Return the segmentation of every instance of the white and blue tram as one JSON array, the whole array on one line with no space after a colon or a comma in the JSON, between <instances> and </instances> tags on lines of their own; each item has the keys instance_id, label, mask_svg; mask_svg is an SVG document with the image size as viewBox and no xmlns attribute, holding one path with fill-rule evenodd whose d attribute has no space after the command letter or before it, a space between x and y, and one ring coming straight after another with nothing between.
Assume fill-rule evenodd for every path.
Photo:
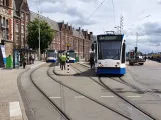
<instances>
[{"instance_id":1,"label":"white and blue tram","mask_svg":"<svg viewBox=\"0 0 161 120\"><path fill-rule=\"evenodd\" d=\"M58 55L57 50L47 50L46 57L46 62L49 62L53 63L57 62L57 53Z\"/></svg>"},{"instance_id":2,"label":"white and blue tram","mask_svg":"<svg viewBox=\"0 0 161 120\"><path fill-rule=\"evenodd\" d=\"M69 63L75 63L76 61L76 54L74 50L69 50L67 51L69 54Z\"/></svg>"},{"instance_id":3,"label":"white and blue tram","mask_svg":"<svg viewBox=\"0 0 161 120\"><path fill-rule=\"evenodd\" d=\"M124 39L124 35L106 34L102 34L104 35L99 35L98 34L97 39L94 45L95 63L95 68L96 74L100 75L101 74L107 74L111 75L113 74L120 75L124 75L126 72L126 44Z\"/></svg>"}]
</instances>

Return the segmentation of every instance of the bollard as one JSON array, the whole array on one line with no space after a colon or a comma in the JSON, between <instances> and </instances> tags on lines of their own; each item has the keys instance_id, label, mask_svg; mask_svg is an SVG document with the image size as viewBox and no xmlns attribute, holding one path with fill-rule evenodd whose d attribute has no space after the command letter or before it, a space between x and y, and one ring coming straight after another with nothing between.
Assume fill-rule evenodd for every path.
<instances>
[{"instance_id":1,"label":"bollard","mask_svg":"<svg viewBox=\"0 0 161 120\"><path fill-rule=\"evenodd\" d=\"M69 73L69 52L67 52L67 64L68 62L67 67L67 73Z\"/></svg>"}]
</instances>

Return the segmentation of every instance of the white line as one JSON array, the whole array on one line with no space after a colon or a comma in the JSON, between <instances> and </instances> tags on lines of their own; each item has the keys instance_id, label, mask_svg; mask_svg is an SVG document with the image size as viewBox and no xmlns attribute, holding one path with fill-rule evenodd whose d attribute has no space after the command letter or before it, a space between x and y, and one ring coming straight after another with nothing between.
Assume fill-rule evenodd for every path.
<instances>
[{"instance_id":1,"label":"white line","mask_svg":"<svg viewBox=\"0 0 161 120\"><path fill-rule=\"evenodd\" d=\"M9 108L10 112L9 110L10 114L10 118L13 119L22 119L22 114L19 102L17 101L13 102L9 102Z\"/></svg>"},{"instance_id":2,"label":"white line","mask_svg":"<svg viewBox=\"0 0 161 120\"><path fill-rule=\"evenodd\" d=\"M76 99L83 98L85 98L85 96L75 96Z\"/></svg>"},{"instance_id":3,"label":"white line","mask_svg":"<svg viewBox=\"0 0 161 120\"><path fill-rule=\"evenodd\" d=\"M115 96L101 96L101 98L113 98Z\"/></svg>"},{"instance_id":4,"label":"white line","mask_svg":"<svg viewBox=\"0 0 161 120\"><path fill-rule=\"evenodd\" d=\"M128 96L126 97L133 98L138 98L142 96Z\"/></svg>"},{"instance_id":5,"label":"white line","mask_svg":"<svg viewBox=\"0 0 161 120\"><path fill-rule=\"evenodd\" d=\"M48 97L51 99L61 99L61 97Z\"/></svg>"}]
</instances>

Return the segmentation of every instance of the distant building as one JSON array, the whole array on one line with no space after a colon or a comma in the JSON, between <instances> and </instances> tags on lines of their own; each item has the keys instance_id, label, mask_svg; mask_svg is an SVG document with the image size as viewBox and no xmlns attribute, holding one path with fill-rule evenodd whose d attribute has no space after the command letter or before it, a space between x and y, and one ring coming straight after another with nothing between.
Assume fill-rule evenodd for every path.
<instances>
[{"instance_id":1,"label":"distant building","mask_svg":"<svg viewBox=\"0 0 161 120\"><path fill-rule=\"evenodd\" d=\"M88 31L81 30L80 28L78 29L74 29L71 24L70 26L68 23L66 24L63 22L58 22L58 23L55 21L41 15L40 14L40 19L46 21L52 29L56 31L55 37L54 37L52 42L50 46L49 45L49 49L62 50L67 50L66 44L69 43L70 43L71 47L70 45L69 49L74 50L76 51L77 55L80 59L84 59L87 60L89 59L89 55L90 47L92 42L93 34L92 32L88 33ZM36 18L38 18L38 14L31 11L30 14L31 21L32 21Z\"/></svg>"},{"instance_id":2,"label":"distant building","mask_svg":"<svg viewBox=\"0 0 161 120\"><path fill-rule=\"evenodd\" d=\"M28 5L27 0L14 0L13 7L14 8L13 17L14 19L13 32L14 48L17 49L28 49L28 46L26 41L27 33L27 27L28 23L30 20L30 13Z\"/></svg>"}]
</instances>

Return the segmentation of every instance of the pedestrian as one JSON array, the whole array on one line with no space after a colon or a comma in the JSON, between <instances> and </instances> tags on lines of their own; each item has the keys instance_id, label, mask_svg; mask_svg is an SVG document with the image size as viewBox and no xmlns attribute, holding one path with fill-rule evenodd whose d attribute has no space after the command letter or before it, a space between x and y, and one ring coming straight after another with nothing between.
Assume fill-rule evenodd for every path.
<instances>
[{"instance_id":1,"label":"pedestrian","mask_svg":"<svg viewBox=\"0 0 161 120\"><path fill-rule=\"evenodd\" d=\"M34 55L32 55L32 64L34 64L34 59L35 61Z\"/></svg>"},{"instance_id":2,"label":"pedestrian","mask_svg":"<svg viewBox=\"0 0 161 120\"><path fill-rule=\"evenodd\" d=\"M29 59L29 63L32 64L32 56L30 55Z\"/></svg>"},{"instance_id":3,"label":"pedestrian","mask_svg":"<svg viewBox=\"0 0 161 120\"><path fill-rule=\"evenodd\" d=\"M62 65L61 56L59 56L59 59L60 69L62 69Z\"/></svg>"},{"instance_id":4,"label":"pedestrian","mask_svg":"<svg viewBox=\"0 0 161 120\"><path fill-rule=\"evenodd\" d=\"M94 62L94 58L91 54L90 59L90 64L91 68L93 68Z\"/></svg>"},{"instance_id":5,"label":"pedestrian","mask_svg":"<svg viewBox=\"0 0 161 120\"><path fill-rule=\"evenodd\" d=\"M65 65L66 67L66 57L64 53L63 54L61 57L61 64L62 62L61 66L61 70L63 70L63 67L65 71L66 69Z\"/></svg>"},{"instance_id":6,"label":"pedestrian","mask_svg":"<svg viewBox=\"0 0 161 120\"><path fill-rule=\"evenodd\" d=\"M26 59L24 55L22 59L23 69L25 69L26 65Z\"/></svg>"}]
</instances>

